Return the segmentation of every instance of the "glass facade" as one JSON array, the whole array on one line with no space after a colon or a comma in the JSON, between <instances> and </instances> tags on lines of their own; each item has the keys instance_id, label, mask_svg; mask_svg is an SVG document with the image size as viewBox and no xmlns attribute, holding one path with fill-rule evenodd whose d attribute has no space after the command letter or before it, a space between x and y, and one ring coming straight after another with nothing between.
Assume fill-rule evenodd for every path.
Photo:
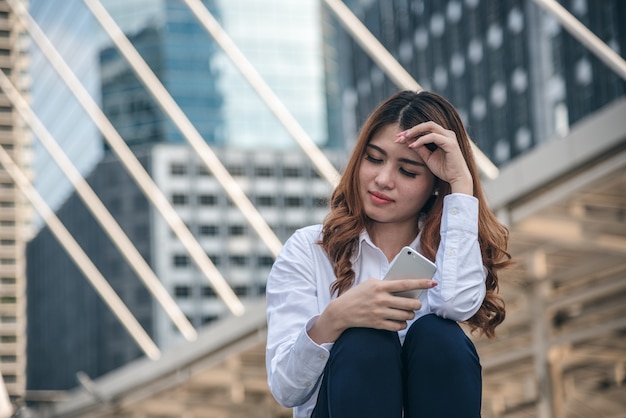
<instances>
[{"instance_id":1,"label":"glass facade","mask_svg":"<svg viewBox=\"0 0 626 418\"><path fill-rule=\"evenodd\" d=\"M295 142L185 4L179 0L145 2L144 12L138 7L125 7L125 3L110 0L103 2L108 11L127 34L135 46L206 141L212 144L251 149L266 148L277 149L296 147ZM326 105L318 3L312 0L293 2L278 0L255 1L245 0L213 1L203 2L272 90L317 144L323 145L327 142ZM112 46L101 52L103 104L106 113L130 144L150 142L185 142L183 136L155 104L128 68L124 71L124 60ZM129 108L136 100L138 108Z\"/></svg>"},{"instance_id":2,"label":"glass facade","mask_svg":"<svg viewBox=\"0 0 626 418\"><path fill-rule=\"evenodd\" d=\"M297 1L271 0L260 2L245 0L222 0L218 4L222 26L252 65L316 143L323 146L327 140L326 111L319 2L311 0ZM274 148L295 147L295 142L284 129L229 60L223 55L215 64L220 70L221 75L219 87L225 99L226 136L229 144L251 148Z\"/></svg>"},{"instance_id":3,"label":"glass facade","mask_svg":"<svg viewBox=\"0 0 626 418\"><path fill-rule=\"evenodd\" d=\"M588 114L626 93L626 83L616 75L534 3L521 0L450 0L446 1L398 0L379 2L352 0L345 2L377 38L425 89L435 91L448 98L458 109L472 138L485 154L497 165L503 165L540 143L567 133L570 126ZM398 89L345 32L339 32L340 78L344 84L343 107L350 109L356 121L343 126L359 126L376 104ZM584 0L560 2L612 48L623 55L626 48L626 29L618 24L626 19L626 6L620 0L588 3ZM354 132L344 132L344 136L356 135Z\"/></svg>"},{"instance_id":4,"label":"glass facade","mask_svg":"<svg viewBox=\"0 0 626 418\"><path fill-rule=\"evenodd\" d=\"M98 131L66 85L50 64L35 42L31 42L29 56L31 60L30 71L33 75L30 102L35 113L75 165L84 174L88 173L102 156L102 149ZM97 45L98 25L87 8L81 0L52 1L46 0L29 0L29 11L36 22L95 100L100 101L99 73L97 66ZM35 176L34 183L38 191L50 206L54 208L58 207L68 195L71 185L53 160L37 140L33 142L34 159L34 169L39 174Z\"/></svg>"}]
</instances>

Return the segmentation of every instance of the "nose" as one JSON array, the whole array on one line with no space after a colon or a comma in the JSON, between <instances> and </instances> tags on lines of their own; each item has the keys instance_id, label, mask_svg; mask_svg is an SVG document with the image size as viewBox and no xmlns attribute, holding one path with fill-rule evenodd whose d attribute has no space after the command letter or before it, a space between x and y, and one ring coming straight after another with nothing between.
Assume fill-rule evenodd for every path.
<instances>
[{"instance_id":1,"label":"nose","mask_svg":"<svg viewBox=\"0 0 626 418\"><path fill-rule=\"evenodd\" d=\"M381 166L375 178L376 185L383 189L392 189L395 184L392 168L390 164L385 164Z\"/></svg>"}]
</instances>

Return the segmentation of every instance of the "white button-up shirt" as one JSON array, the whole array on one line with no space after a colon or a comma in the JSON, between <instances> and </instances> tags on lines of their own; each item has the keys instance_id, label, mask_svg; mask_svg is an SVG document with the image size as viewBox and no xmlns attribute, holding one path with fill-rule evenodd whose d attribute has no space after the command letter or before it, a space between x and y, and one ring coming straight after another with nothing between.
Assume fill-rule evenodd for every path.
<instances>
[{"instance_id":1,"label":"white button-up shirt","mask_svg":"<svg viewBox=\"0 0 626 418\"><path fill-rule=\"evenodd\" d=\"M268 330L266 359L269 387L276 400L285 407L293 407L293 416L297 418L309 418L316 403L319 386L332 343L318 345L310 339L307 332L334 297L330 292L331 283L336 280L332 265L325 252L318 243L321 238L322 225L315 225L298 230L285 244L273 266L267 282L267 308ZM434 313L442 317L458 321L468 320L479 310L485 295L485 279L486 275L478 242L478 200L472 196L461 194L452 194L445 197L440 231L441 242L436 255L437 272L433 278L439 285L420 294L422 307L416 314L414 320L428 313ZM382 279L390 266L386 257L380 249L374 245L367 233L363 232L360 236L358 248L352 259L352 267L355 272L355 285L371 278ZM419 235L409 246L418 251ZM404 340L406 329L399 332L400 340Z\"/></svg>"}]
</instances>

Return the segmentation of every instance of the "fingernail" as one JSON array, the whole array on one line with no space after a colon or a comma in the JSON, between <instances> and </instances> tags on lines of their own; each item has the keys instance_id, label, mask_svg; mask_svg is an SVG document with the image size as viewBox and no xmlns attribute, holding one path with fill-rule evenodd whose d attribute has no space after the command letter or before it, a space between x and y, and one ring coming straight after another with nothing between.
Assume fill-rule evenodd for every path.
<instances>
[{"instance_id":1,"label":"fingernail","mask_svg":"<svg viewBox=\"0 0 626 418\"><path fill-rule=\"evenodd\" d=\"M432 282L431 280L431 287L434 287L438 285L438 282L437 282L433 280Z\"/></svg>"}]
</instances>

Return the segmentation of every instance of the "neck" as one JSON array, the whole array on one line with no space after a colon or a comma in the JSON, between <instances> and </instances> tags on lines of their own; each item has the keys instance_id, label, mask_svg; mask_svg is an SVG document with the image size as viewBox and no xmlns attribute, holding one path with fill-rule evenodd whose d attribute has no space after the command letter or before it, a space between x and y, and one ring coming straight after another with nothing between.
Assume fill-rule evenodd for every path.
<instances>
[{"instance_id":1,"label":"neck","mask_svg":"<svg viewBox=\"0 0 626 418\"><path fill-rule=\"evenodd\" d=\"M403 224L397 225L399 224L382 224L374 222L368 226L368 233L373 243L382 250L388 260L391 261L403 247L410 244L415 238L419 232L417 225Z\"/></svg>"}]
</instances>

